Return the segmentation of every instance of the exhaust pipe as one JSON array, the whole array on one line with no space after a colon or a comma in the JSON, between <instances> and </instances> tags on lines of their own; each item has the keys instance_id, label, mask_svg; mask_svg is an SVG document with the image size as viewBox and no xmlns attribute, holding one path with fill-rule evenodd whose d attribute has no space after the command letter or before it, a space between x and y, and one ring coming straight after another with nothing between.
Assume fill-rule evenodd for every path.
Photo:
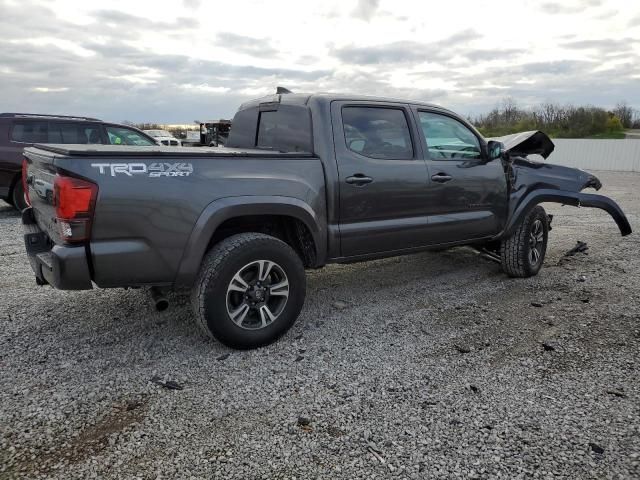
<instances>
[{"instance_id":1,"label":"exhaust pipe","mask_svg":"<svg viewBox=\"0 0 640 480\"><path fill-rule=\"evenodd\" d=\"M164 295L158 287L151 287L150 292L151 297L154 303L155 309L160 312L165 311L169 306L169 301Z\"/></svg>"}]
</instances>

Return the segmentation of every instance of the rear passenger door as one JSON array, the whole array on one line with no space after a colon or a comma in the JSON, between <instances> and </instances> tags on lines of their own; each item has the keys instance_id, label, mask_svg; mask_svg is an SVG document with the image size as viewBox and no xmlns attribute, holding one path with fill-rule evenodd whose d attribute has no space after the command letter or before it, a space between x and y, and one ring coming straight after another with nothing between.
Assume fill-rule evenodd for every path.
<instances>
[{"instance_id":1,"label":"rear passenger door","mask_svg":"<svg viewBox=\"0 0 640 480\"><path fill-rule=\"evenodd\" d=\"M339 203L341 246L341 256L347 257L399 250L429 244L428 211L426 203L428 192L427 171L411 117L411 110L405 104L336 101L332 103L332 119L335 150L339 179Z\"/></svg>"}]
</instances>

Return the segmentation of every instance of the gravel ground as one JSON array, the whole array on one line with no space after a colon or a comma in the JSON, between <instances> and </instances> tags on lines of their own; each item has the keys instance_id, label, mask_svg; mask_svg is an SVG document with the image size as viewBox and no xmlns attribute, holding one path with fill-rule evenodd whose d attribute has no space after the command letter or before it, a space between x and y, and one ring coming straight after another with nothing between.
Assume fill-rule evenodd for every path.
<instances>
[{"instance_id":1,"label":"gravel ground","mask_svg":"<svg viewBox=\"0 0 640 480\"><path fill-rule=\"evenodd\" d=\"M351 265L337 265L309 273L308 299L301 317L290 333L272 346L248 352L233 351L201 336L192 321L189 306L179 296L169 312L153 313L145 292L138 290L63 292L36 286L24 253L18 215L2 203L0 215L0 478L240 478L244 479L373 478L503 478L640 479L640 265L638 233L622 239L610 218L600 211L550 205L548 210L556 215L545 267L537 278L518 280L505 278L498 265L465 248ZM619 201L636 227L640 222L640 174L602 173L605 192ZM562 258L578 239L589 242L589 253ZM158 383L174 381L183 389L167 389Z\"/></svg>"}]
</instances>

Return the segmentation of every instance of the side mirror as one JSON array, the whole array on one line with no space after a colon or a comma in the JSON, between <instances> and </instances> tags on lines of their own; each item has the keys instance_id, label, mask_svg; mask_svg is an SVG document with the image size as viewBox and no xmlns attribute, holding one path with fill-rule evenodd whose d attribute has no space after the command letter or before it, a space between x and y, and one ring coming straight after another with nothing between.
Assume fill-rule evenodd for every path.
<instances>
[{"instance_id":1,"label":"side mirror","mask_svg":"<svg viewBox=\"0 0 640 480\"><path fill-rule=\"evenodd\" d=\"M504 144L500 142L491 140L487 143L488 156L488 160L491 161L495 159L501 158L505 151Z\"/></svg>"}]
</instances>

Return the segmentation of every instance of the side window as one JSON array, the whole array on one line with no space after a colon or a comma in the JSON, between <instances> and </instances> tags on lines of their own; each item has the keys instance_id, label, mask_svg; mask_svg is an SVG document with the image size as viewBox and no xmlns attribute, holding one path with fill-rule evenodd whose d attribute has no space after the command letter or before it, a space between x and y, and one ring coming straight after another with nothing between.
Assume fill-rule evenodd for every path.
<instances>
[{"instance_id":1,"label":"side window","mask_svg":"<svg viewBox=\"0 0 640 480\"><path fill-rule=\"evenodd\" d=\"M481 150L479 140L470 129L460 122L454 119L444 115L428 112L419 112L419 117L422 131L425 137L429 156L432 160L456 160L481 159Z\"/></svg>"},{"instance_id":2,"label":"side window","mask_svg":"<svg viewBox=\"0 0 640 480\"><path fill-rule=\"evenodd\" d=\"M404 111L400 109L377 107L343 107L342 112L342 117L347 148L362 155L378 159L408 159L413 158L413 149L409 127Z\"/></svg>"},{"instance_id":3,"label":"side window","mask_svg":"<svg viewBox=\"0 0 640 480\"><path fill-rule=\"evenodd\" d=\"M89 125L82 123L72 123L52 122L49 127L49 143L76 144L102 144L99 126L95 125Z\"/></svg>"},{"instance_id":4,"label":"side window","mask_svg":"<svg viewBox=\"0 0 640 480\"><path fill-rule=\"evenodd\" d=\"M48 125L46 121L16 121L14 124L11 135L11 140L15 142L26 143L48 143Z\"/></svg>"},{"instance_id":5,"label":"side window","mask_svg":"<svg viewBox=\"0 0 640 480\"><path fill-rule=\"evenodd\" d=\"M102 139L100 131L100 127L97 125L83 126L82 127L82 131L87 139L87 144L103 144Z\"/></svg>"},{"instance_id":6,"label":"side window","mask_svg":"<svg viewBox=\"0 0 640 480\"><path fill-rule=\"evenodd\" d=\"M115 145L124 145L147 146L157 145L133 130L121 127L105 126L108 138L108 144Z\"/></svg>"}]
</instances>

